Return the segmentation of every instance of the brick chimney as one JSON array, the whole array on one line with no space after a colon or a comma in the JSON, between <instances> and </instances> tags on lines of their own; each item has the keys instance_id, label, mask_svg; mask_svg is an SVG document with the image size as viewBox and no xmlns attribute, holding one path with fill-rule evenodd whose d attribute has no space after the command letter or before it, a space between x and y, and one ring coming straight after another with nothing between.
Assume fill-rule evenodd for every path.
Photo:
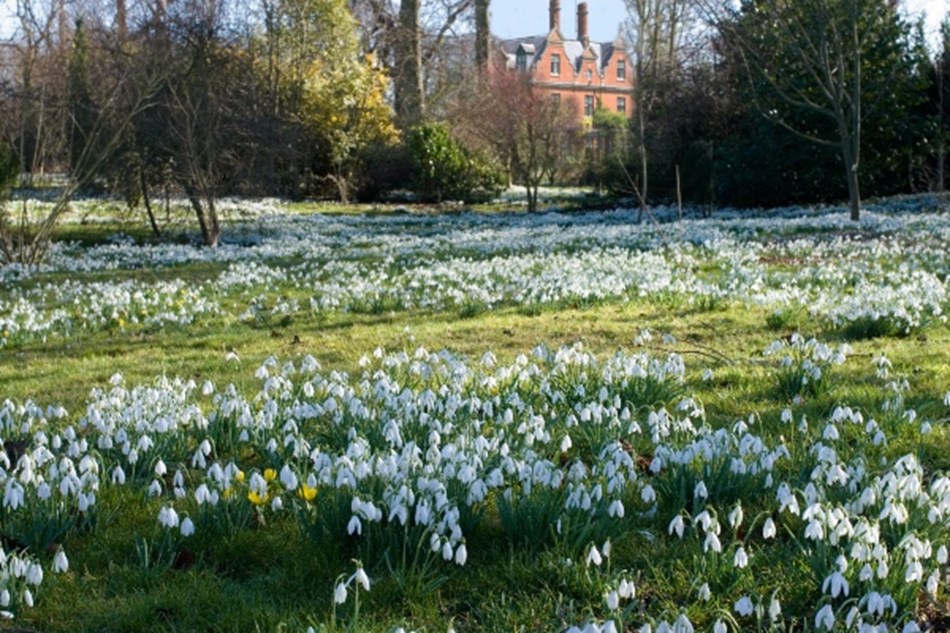
<instances>
[{"instance_id":1,"label":"brick chimney","mask_svg":"<svg viewBox=\"0 0 950 633\"><path fill-rule=\"evenodd\" d=\"M550 24L549 31L560 30L560 0L550 0L549 9L549 18Z\"/></svg>"},{"instance_id":2,"label":"brick chimney","mask_svg":"<svg viewBox=\"0 0 950 633\"><path fill-rule=\"evenodd\" d=\"M578 39L586 49L590 43L588 27L588 6L586 2L581 2L577 8L577 23Z\"/></svg>"}]
</instances>

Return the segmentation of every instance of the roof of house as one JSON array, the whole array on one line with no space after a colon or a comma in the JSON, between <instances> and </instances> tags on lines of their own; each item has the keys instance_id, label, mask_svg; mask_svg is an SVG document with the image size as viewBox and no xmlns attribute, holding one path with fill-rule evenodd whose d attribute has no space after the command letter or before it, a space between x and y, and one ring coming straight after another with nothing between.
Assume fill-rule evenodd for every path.
<instances>
[{"instance_id":1,"label":"roof of house","mask_svg":"<svg viewBox=\"0 0 950 633\"><path fill-rule=\"evenodd\" d=\"M548 43L548 35L537 35L511 39L501 40L500 45L505 54L508 69L515 69L517 52L521 50L529 57L528 62L529 67L535 63L544 52ZM604 43L590 42L590 48L598 60L601 71L607 66L615 52L624 50L621 43L618 47L618 41ZM565 54L576 70L580 69L585 50L581 41L564 39L563 44Z\"/></svg>"}]
</instances>

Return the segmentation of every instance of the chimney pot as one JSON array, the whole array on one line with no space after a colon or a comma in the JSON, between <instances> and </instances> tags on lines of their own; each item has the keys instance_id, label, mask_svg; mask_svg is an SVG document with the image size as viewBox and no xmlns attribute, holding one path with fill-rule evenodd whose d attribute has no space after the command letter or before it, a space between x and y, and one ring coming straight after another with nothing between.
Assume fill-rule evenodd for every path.
<instances>
[{"instance_id":1,"label":"chimney pot","mask_svg":"<svg viewBox=\"0 0 950 633\"><path fill-rule=\"evenodd\" d=\"M550 0L549 9L550 31L560 30L560 0Z\"/></svg>"},{"instance_id":2,"label":"chimney pot","mask_svg":"<svg viewBox=\"0 0 950 633\"><path fill-rule=\"evenodd\" d=\"M588 6L586 2L581 2L577 8L577 19L578 39L586 49L588 47L590 42L589 38L588 23Z\"/></svg>"}]
</instances>

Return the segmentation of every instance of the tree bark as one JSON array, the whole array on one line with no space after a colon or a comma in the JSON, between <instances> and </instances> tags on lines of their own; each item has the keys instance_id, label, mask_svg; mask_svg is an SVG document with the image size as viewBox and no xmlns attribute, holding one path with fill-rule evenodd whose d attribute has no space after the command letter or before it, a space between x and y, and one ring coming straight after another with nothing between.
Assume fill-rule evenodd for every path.
<instances>
[{"instance_id":1,"label":"tree bark","mask_svg":"<svg viewBox=\"0 0 950 633\"><path fill-rule=\"evenodd\" d=\"M405 130L419 123L423 119L424 103L420 18L420 0L402 0L400 7L396 54L395 80L394 84L396 113L399 126Z\"/></svg>"},{"instance_id":2,"label":"tree bark","mask_svg":"<svg viewBox=\"0 0 950 633\"><path fill-rule=\"evenodd\" d=\"M475 48L477 66L483 71L487 68L489 61L491 36L490 33L490 25L489 10L490 0L476 0L475 5L476 39Z\"/></svg>"}]
</instances>

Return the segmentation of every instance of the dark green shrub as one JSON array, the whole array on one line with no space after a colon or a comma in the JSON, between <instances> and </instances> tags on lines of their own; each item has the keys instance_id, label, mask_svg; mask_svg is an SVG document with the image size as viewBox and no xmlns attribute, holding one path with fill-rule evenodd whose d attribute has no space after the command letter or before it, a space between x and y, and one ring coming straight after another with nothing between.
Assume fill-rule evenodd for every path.
<instances>
[{"instance_id":1,"label":"dark green shrub","mask_svg":"<svg viewBox=\"0 0 950 633\"><path fill-rule=\"evenodd\" d=\"M446 200L461 200L467 202L485 201L499 194L503 186L504 177L495 166L468 151L450 135L443 124L431 123L415 127L409 133L407 145L412 173L412 189L422 202L440 202Z\"/></svg>"}]
</instances>

